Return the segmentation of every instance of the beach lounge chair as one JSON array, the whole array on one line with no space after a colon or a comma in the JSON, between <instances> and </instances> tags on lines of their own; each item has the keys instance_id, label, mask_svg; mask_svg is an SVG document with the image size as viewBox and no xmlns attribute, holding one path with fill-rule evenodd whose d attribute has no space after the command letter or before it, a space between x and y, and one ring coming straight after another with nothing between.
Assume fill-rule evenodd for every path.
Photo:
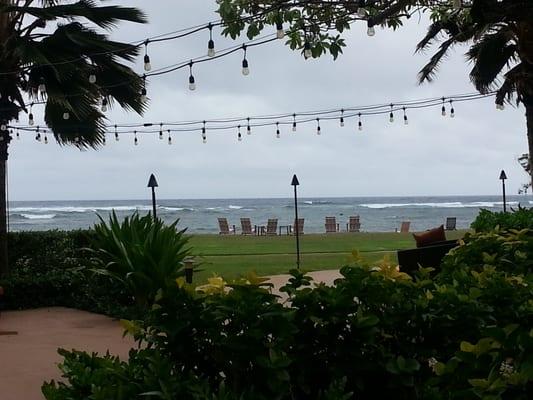
<instances>
[{"instance_id":1,"label":"beach lounge chair","mask_svg":"<svg viewBox=\"0 0 533 400\"><path fill-rule=\"evenodd\" d=\"M410 228L410 221L403 221L401 225L400 232L401 233L408 233Z\"/></svg>"},{"instance_id":2,"label":"beach lounge chair","mask_svg":"<svg viewBox=\"0 0 533 400\"><path fill-rule=\"evenodd\" d=\"M456 222L457 218L455 217L447 217L446 221L446 225L445 230L449 231L452 230L456 230Z\"/></svg>"},{"instance_id":3,"label":"beach lounge chair","mask_svg":"<svg viewBox=\"0 0 533 400\"><path fill-rule=\"evenodd\" d=\"M250 218L242 218L240 219L241 223L241 234L246 235L250 235L255 234L255 226L253 230L252 227L250 219Z\"/></svg>"},{"instance_id":4,"label":"beach lounge chair","mask_svg":"<svg viewBox=\"0 0 533 400\"><path fill-rule=\"evenodd\" d=\"M277 234L278 219L268 219L267 225L266 228L266 235L277 235L278 233Z\"/></svg>"},{"instance_id":5,"label":"beach lounge chair","mask_svg":"<svg viewBox=\"0 0 533 400\"><path fill-rule=\"evenodd\" d=\"M325 225L326 233L334 233L339 232L339 225L336 221L336 218L334 217L325 217Z\"/></svg>"},{"instance_id":6,"label":"beach lounge chair","mask_svg":"<svg viewBox=\"0 0 533 400\"><path fill-rule=\"evenodd\" d=\"M349 221L346 225L346 228L347 232L360 232L360 226L361 226L360 222L360 218L357 214L357 216L351 216L349 217Z\"/></svg>"},{"instance_id":7,"label":"beach lounge chair","mask_svg":"<svg viewBox=\"0 0 533 400\"><path fill-rule=\"evenodd\" d=\"M228 223L226 218L218 218L219 230L221 231L218 233L222 235L227 234L235 234L235 225L232 226L233 230L231 231Z\"/></svg>"},{"instance_id":8,"label":"beach lounge chair","mask_svg":"<svg viewBox=\"0 0 533 400\"><path fill-rule=\"evenodd\" d=\"M298 233L299 235L304 234L304 218L299 218L297 222ZM291 234L296 234L296 220L295 220L293 225L290 225L289 228Z\"/></svg>"}]
</instances>

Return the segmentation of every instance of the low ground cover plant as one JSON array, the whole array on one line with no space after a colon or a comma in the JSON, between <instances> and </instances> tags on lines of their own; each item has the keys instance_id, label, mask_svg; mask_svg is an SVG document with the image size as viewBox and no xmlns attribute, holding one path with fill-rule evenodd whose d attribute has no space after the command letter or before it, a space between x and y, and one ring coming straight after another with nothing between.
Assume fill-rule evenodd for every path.
<instances>
[{"instance_id":1,"label":"low ground cover plant","mask_svg":"<svg viewBox=\"0 0 533 400\"><path fill-rule=\"evenodd\" d=\"M485 209L481 210L479 214L471 225L472 228L477 232L490 232L498 227L500 230L519 229L533 229L533 208L526 208L519 205L517 209L513 209L509 212L494 212Z\"/></svg>"},{"instance_id":2,"label":"low ground cover plant","mask_svg":"<svg viewBox=\"0 0 533 400\"><path fill-rule=\"evenodd\" d=\"M383 398L406 399L527 399L533 397L533 278L531 261L533 257L533 230L524 230L471 233L445 258L439 271L422 269L412 276L403 273L389 262L367 264L359 259L341 270L342 277L332 286L310 287L311 278L298 271L292 271L292 278L283 289L289 297L283 305L261 278L252 275L228 284L220 278L212 278L208 284L197 288L185 284L182 278L159 290L150 309L141 319L124 321L125 330L143 344L139 349L131 349L129 361L62 350L64 381L45 383L43 392L48 400L80 398L117 399L137 397L171 399L366 399Z\"/></svg>"}]
</instances>

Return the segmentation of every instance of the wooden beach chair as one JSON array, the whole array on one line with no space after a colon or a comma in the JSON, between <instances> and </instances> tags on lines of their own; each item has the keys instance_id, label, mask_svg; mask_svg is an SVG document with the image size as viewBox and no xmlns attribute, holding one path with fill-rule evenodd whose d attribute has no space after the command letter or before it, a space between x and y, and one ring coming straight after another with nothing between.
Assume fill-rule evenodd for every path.
<instances>
[{"instance_id":1,"label":"wooden beach chair","mask_svg":"<svg viewBox=\"0 0 533 400\"><path fill-rule=\"evenodd\" d=\"M335 233L339 231L339 225L336 221L336 218L334 217L325 217L325 225L326 233Z\"/></svg>"},{"instance_id":2,"label":"wooden beach chair","mask_svg":"<svg viewBox=\"0 0 533 400\"><path fill-rule=\"evenodd\" d=\"M297 221L295 220L293 225L290 225L289 228L291 234L296 234L296 226L298 229L298 233L299 235L304 234L304 218L299 218Z\"/></svg>"},{"instance_id":3,"label":"wooden beach chair","mask_svg":"<svg viewBox=\"0 0 533 400\"><path fill-rule=\"evenodd\" d=\"M227 220L226 218L218 218L219 230L219 234L223 235L230 234L235 234L235 228L234 224L233 227L232 225L233 231L231 231Z\"/></svg>"},{"instance_id":4,"label":"wooden beach chair","mask_svg":"<svg viewBox=\"0 0 533 400\"><path fill-rule=\"evenodd\" d=\"M250 219L251 218L240 218L241 226L241 234L246 235L250 235L255 234L255 229L256 228L252 229L252 225Z\"/></svg>"},{"instance_id":5,"label":"wooden beach chair","mask_svg":"<svg viewBox=\"0 0 533 400\"><path fill-rule=\"evenodd\" d=\"M266 235L277 235L278 233L277 234L278 219L268 219L266 230Z\"/></svg>"},{"instance_id":6,"label":"wooden beach chair","mask_svg":"<svg viewBox=\"0 0 533 400\"><path fill-rule=\"evenodd\" d=\"M361 228L360 220L360 216L356 215L358 216L351 216L349 217L349 221L346 225L346 228L347 232L360 232L360 226Z\"/></svg>"},{"instance_id":7,"label":"wooden beach chair","mask_svg":"<svg viewBox=\"0 0 533 400\"><path fill-rule=\"evenodd\" d=\"M401 233L408 233L410 229L410 221L404 221L401 223L400 232Z\"/></svg>"},{"instance_id":8,"label":"wooden beach chair","mask_svg":"<svg viewBox=\"0 0 533 400\"><path fill-rule=\"evenodd\" d=\"M452 230L456 230L456 224L457 218L455 217L447 217L446 221L446 225L445 230L449 231Z\"/></svg>"}]
</instances>

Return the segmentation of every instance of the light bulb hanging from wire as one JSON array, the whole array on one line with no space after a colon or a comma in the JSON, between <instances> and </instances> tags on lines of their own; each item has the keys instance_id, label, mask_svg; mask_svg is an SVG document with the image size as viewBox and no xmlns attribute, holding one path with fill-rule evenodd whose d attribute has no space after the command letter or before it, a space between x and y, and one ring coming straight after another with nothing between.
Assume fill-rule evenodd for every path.
<instances>
[{"instance_id":1,"label":"light bulb hanging from wire","mask_svg":"<svg viewBox=\"0 0 533 400\"><path fill-rule=\"evenodd\" d=\"M246 45L243 44L244 58L243 56L242 65L242 74L245 76L249 75L250 71L249 69L249 65L246 55L247 57L247 49Z\"/></svg>"},{"instance_id":2,"label":"light bulb hanging from wire","mask_svg":"<svg viewBox=\"0 0 533 400\"><path fill-rule=\"evenodd\" d=\"M89 83L94 84L96 83L97 79L96 75L94 73L90 73L90 74L88 79Z\"/></svg>"},{"instance_id":3,"label":"light bulb hanging from wire","mask_svg":"<svg viewBox=\"0 0 533 400\"><path fill-rule=\"evenodd\" d=\"M205 145L207 143L206 128L206 121L203 121L202 134L202 140Z\"/></svg>"},{"instance_id":4,"label":"light bulb hanging from wire","mask_svg":"<svg viewBox=\"0 0 533 400\"><path fill-rule=\"evenodd\" d=\"M108 101L106 97L104 97L102 98L102 102L101 111L103 112L107 112L108 108Z\"/></svg>"},{"instance_id":5,"label":"light bulb hanging from wire","mask_svg":"<svg viewBox=\"0 0 533 400\"><path fill-rule=\"evenodd\" d=\"M251 133L250 119L251 118L247 117L247 135L251 135L252 131Z\"/></svg>"},{"instance_id":6,"label":"light bulb hanging from wire","mask_svg":"<svg viewBox=\"0 0 533 400\"><path fill-rule=\"evenodd\" d=\"M450 105L450 117L453 118L455 117L455 110L453 104L453 100L451 100L449 101Z\"/></svg>"},{"instance_id":7,"label":"light bulb hanging from wire","mask_svg":"<svg viewBox=\"0 0 533 400\"><path fill-rule=\"evenodd\" d=\"M295 132L297 131L296 114L294 112L293 116L292 131Z\"/></svg>"},{"instance_id":8,"label":"light bulb hanging from wire","mask_svg":"<svg viewBox=\"0 0 533 400\"><path fill-rule=\"evenodd\" d=\"M446 111L445 103L445 99L443 96L442 101L441 114L444 118L447 114Z\"/></svg>"},{"instance_id":9,"label":"light bulb hanging from wire","mask_svg":"<svg viewBox=\"0 0 533 400\"><path fill-rule=\"evenodd\" d=\"M316 133L317 135L321 135L320 119L321 118L316 118L317 124L317 128Z\"/></svg>"},{"instance_id":10,"label":"light bulb hanging from wire","mask_svg":"<svg viewBox=\"0 0 533 400\"><path fill-rule=\"evenodd\" d=\"M344 118L344 109L341 109L340 125L342 127L346 126L345 125Z\"/></svg>"},{"instance_id":11,"label":"light bulb hanging from wire","mask_svg":"<svg viewBox=\"0 0 533 400\"><path fill-rule=\"evenodd\" d=\"M18 128L16 130L16 139L19 140L20 140L20 134Z\"/></svg>"},{"instance_id":12,"label":"light bulb hanging from wire","mask_svg":"<svg viewBox=\"0 0 533 400\"><path fill-rule=\"evenodd\" d=\"M358 124L358 130L361 131L363 130L363 124L361 118L361 113L359 113L358 116L359 117Z\"/></svg>"},{"instance_id":13,"label":"light bulb hanging from wire","mask_svg":"<svg viewBox=\"0 0 533 400\"><path fill-rule=\"evenodd\" d=\"M280 139L278 138L280 138L279 122L276 122L276 138Z\"/></svg>"},{"instance_id":14,"label":"light bulb hanging from wire","mask_svg":"<svg viewBox=\"0 0 533 400\"><path fill-rule=\"evenodd\" d=\"M409 124L408 118L406 113L406 109L407 108L403 107L403 114L404 124L407 125Z\"/></svg>"},{"instance_id":15,"label":"light bulb hanging from wire","mask_svg":"<svg viewBox=\"0 0 533 400\"><path fill-rule=\"evenodd\" d=\"M36 140L40 142L41 140L40 128L38 125L36 128Z\"/></svg>"},{"instance_id":16,"label":"light bulb hanging from wire","mask_svg":"<svg viewBox=\"0 0 533 400\"><path fill-rule=\"evenodd\" d=\"M306 40L304 44L304 58L307 59L312 57L312 52L310 43Z\"/></svg>"},{"instance_id":17,"label":"light bulb hanging from wire","mask_svg":"<svg viewBox=\"0 0 533 400\"><path fill-rule=\"evenodd\" d=\"M357 13L358 17L363 18L367 15L366 9L364 8L365 4L364 0L361 0L357 9Z\"/></svg>"},{"instance_id":18,"label":"light bulb hanging from wire","mask_svg":"<svg viewBox=\"0 0 533 400\"><path fill-rule=\"evenodd\" d=\"M502 103L496 103L496 109L499 110L504 110L505 108L504 104Z\"/></svg>"},{"instance_id":19,"label":"light bulb hanging from wire","mask_svg":"<svg viewBox=\"0 0 533 400\"><path fill-rule=\"evenodd\" d=\"M372 23L369 19L367 22L367 35L371 37L375 36L375 28L373 22Z\"/></svg>"},{"instance_id":20,"label":"light bulb hanging from wire","mask_svg":"<svg viewBox=\"0 0 533 400\"><path fill-rule=\"evenodd\" d=\"M193 63L194 62L190 61L189 66L190 73L189 80L189 90L193 91L197 88L196 87L195 79L192 72Z\"/></svg>"},{"instance_id":21,"label":"light bulb hanging from wire","mask_svg":"<svg viewBox=\"0 0 533 400\"><path fill-rule=\"evenodd\" d=\"M215 45L212 36L212 28L213 28L211 23L210 22L208 26L209 32L208 50L207 55L210 57L214 57L216 53L215 52Z\"/></svg>"},{"instance_id":22,"label":"light bulb hanging from wire","mask_svg":"<svg viewBox=\"0 0 533 400\"><path fill-rule=\"evenodd\" d=\"M63 114L63 120L69 120L70 118L70 113L67 111L66 110Z\"/></svg>"},{"instance_id":23,"label":"light bulb hanging from wire","mask_svg":"<svg viewBox=\"0 0 533 400\"><path fill-rule=\"evenodd\" d=\"M33 103L31 103L30 106L28 117L28 125L33 126L34 124L34 117L32 111Z\"/></svg>"},{"instance_id":24,"label":"light bulb hanging from wire","mask_svg":"<svg viewBox=\"0 0 533 400\"><path fill-rule=\"evenodd\" d=\"M115 140L118 141L119 141L119 135L117 129L117 125L114 125L114 130Z\"/></svg>"},{"instance_id":25,"label":"light bulb hanging from wire","mask_svg":"<svg viewBox=\"0 0 533 400\"><path fill-rule=\"evenodd\" d=\"M278 21L276 24L276 35L277 39L281 39L284 37L285 33L283 27L283 25L281 21Z\"/></svg>"},{"instance_id":26,"label":"light bulb hanging from wire","mask_svg":"<svg viewBox=\"0 0 533 400\"><path fill-rule=\"evenodd\" d=\"M137 132L135 129L134 134L134 145L136 146L138 145L138 141Z\"/></svg>"},{"instance_id":27,"label":"light bulb hanging from wire","mask_svg":"<svg viewBox=\"0 0 533 400\"><path fill-rule=\"evenodd\" d=\"M143 86L141 89L141 101L144 102L147 100L147 96L146 81L146 75L143 75Z\"/></svg>"},{"instance_id":28,"label":"light bulb hanging from wire","mask_svg":"<svg viewBox=\"0 0 533 400\"><path fill-rule=\"evenodd\" d=\"M242 141L241 126L242 125L238 125L238 141Z\"/></svg>"},{"instance_id":29,"label":"light bulb hanging from wire","mask_svg":"<svg viewBox=\"0 0 533 400\"><path fill-rule=\"evenodd\" d=\"M150 58L147 51L149 40L146 40L144 44L145 46L144 65L144 70L148 72L151 71L151 63Z\"/></svg>"},{"instance_id":30,"label":"light bulb hanging from wire","mask_svg":"<svg viewBox=\"0 0 533 400\"><path fill-rule=\"evenodd\" d=\"M40 81L38 88L38 92L43 96L46 94L46 88L45 81L43 77L42 78L41 76Z\"/></svg>"},{"instance_id":31,"label":"light bulb hanging from wire","mask_svg":"<svg viewBox=\"0 0 533 400\"><path fill-rule=\"evenodd\" d=\"M168 145L172 145L172 142L171 133L170 129L168 129Z\"/></svg>"},{"instance_id":32,"label":"light bulb hanging from wire","mask_svg":"<svg viewBox=\"0 0 533 400\"><path fill-rule=\"evenodd\" d=\"M0 131L4 131L7 130L7 126L5 122L3 121L4 122L0 123Z\"/></svg>"},{"instance_id":33,"label":"light bulb hanging from wire","mask_svg":"<svg viewBox=\"0 0 533 400\"><path fill-rule=\"evenodd\" d=\"M105 146L106 144L106 133L104 133L102 139L102 145Z\"/></svg>"},{"instance_id":34,"label":"light bulb hanging from wire","mask_svg":"<svg viewBox=\"0 0 533 400\"><path fill-rule=\"evenodd\" d=\"M163 124L161 123L160 122L159 138L161 141L163 138Z\"/></svg>"},{"instance_id":35,"label":"light bulb hanging from wire","mask_svg":"<svg viewBox=\"0 0 533 400\"><path fill-rule=\"evenodd\" d=\"M389 122L392 123L394 122L393 105L394 104L390 104L390 111L389 118Z\"/></svg>"}]
</instances>

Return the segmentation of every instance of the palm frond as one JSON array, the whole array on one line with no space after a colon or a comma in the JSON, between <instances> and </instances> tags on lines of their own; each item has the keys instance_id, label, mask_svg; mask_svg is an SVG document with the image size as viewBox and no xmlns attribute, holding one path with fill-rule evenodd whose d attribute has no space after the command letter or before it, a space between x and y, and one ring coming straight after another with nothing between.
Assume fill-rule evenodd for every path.
<instances>
[{"instance_id":1,"label":"palm frond","mask_svg":"<svg viewBox=\"0 0 533 400\"><path fill-rule=\"evenodd\" d=\"M438 51L432 56L430 60L422 69L418 75L419 84L425 81L431 82L434 78L441 62L446 55L448 51L455 43L455 39L452 37L442 43Z\"/></svg>"},{"instance_id":2,"label":"palm frond","mask_svg":"<svg viewBox=\"0 0 533 400\"><path fill-rule=\"evenodd\" d=\"M475 43L474 43L466 54L468 59L474 62L474 66L470 73L470 77L477 90L482 93L486 93L490 91L501 73L504 67L509 65L516 60L518 48L514 43L509 43L512 39L512 34L508 28L502 28L497 33L485 34Z\"/></svg>"},{"instance_id":3,"label":"palm frond","mask_svg":"<svg viewBox=\"0 0 533 400\"><path fill-rule=\"evenodd\" d=\"M419 52L425 49L431 45L438 35L444 28L442 22L438 21L433 23L429 26L429 27L427 32L423 39L417 44L416 48L416 52Z\"/></svg>"},{"instance_id":4,"label":"palm frond","mask_svg":"<svg viewBox=\"0 0 533 400\"><path fill-rule=\"evenodd\" d=\"M102 28L107 29L113 28L119 21L128 21L138 23L147 23L147 16L141 11L135 8L130 7L112 6L106 6L98 7L96 2L92 0L81 0L75 3L59 5L58 4L42 7L16 6L6 7L4 11L9 12L13 11L27 14L44 21L51 21L59 19L69 19L84 18Z\"/></svg>"}]
</instances>

